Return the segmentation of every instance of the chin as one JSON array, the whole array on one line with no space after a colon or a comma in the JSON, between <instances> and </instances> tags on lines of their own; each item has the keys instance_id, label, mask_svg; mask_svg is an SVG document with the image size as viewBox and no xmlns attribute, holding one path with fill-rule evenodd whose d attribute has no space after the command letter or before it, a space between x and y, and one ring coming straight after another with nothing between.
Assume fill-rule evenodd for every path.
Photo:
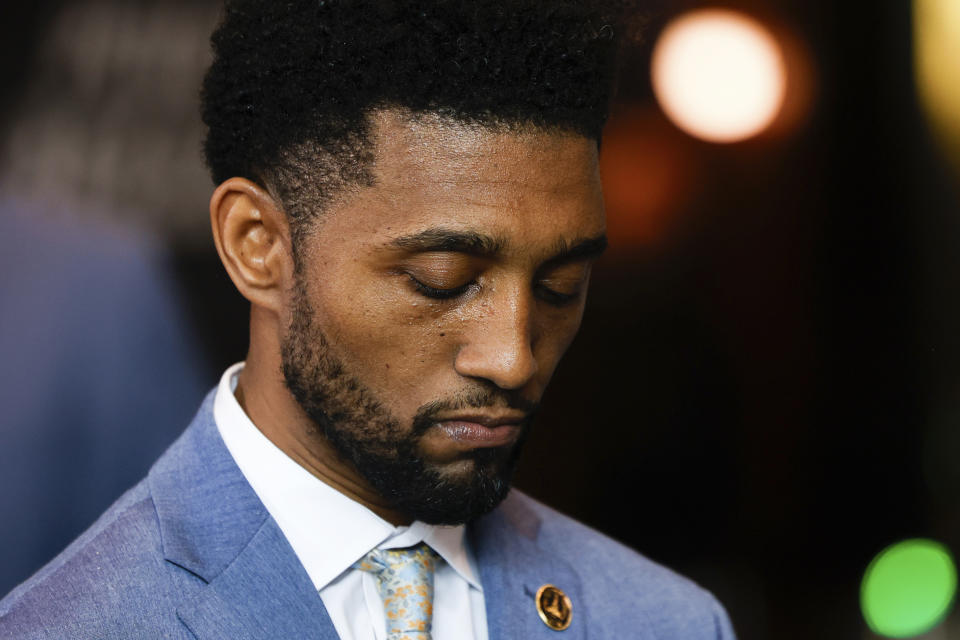
<instances>
[{"instance_id":1,"label":"chin","mask_svg":"<svg viewBox=\"0 0 960 640\"><path fill-rule=\"evenodd\" d=\"M431 524L456 525L467 523L491 511L499 505L509 492L515 457L500 452L500 460L483 461L471 458L441 465L425 465L422 474L413 485L393 494L395 509L414 519Z\"/></svg>"},{"instance_id":2,"label":"chin","mask_svg":"<svg viewBox=\"0 0 960 640\"><path fill-rule=\"evenodd\" d=\"M454 483L462 483L465 487L469 485L473 477L478 471L478 463L472 459L461 459L450 462L442 463L436 463L427 467L433 473L442 481ZM483 470L479 473L492 473L489 471Z\"/></svg>"}]
</instances>

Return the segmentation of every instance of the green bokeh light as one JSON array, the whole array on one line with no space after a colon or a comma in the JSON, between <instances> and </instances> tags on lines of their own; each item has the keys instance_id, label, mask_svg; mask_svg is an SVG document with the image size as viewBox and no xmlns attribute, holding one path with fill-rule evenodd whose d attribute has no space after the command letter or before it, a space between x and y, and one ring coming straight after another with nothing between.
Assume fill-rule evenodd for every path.
<instances>
[{"instance_id":1,"label":"green bokeh light","mask_svg":"<svg viewBox=\"0 0 960 640\"><path fill-rule=\"evenodd\" d=\"M861 606L864 617L871 630L880 635L895 638L907 638L921 634L931 629L944 619L952 606L957 587L957 573L949 550L942 544L927 539L910 539L887 547L873 559L865 572L861 586Z\"/></svg>"}]
</instances>

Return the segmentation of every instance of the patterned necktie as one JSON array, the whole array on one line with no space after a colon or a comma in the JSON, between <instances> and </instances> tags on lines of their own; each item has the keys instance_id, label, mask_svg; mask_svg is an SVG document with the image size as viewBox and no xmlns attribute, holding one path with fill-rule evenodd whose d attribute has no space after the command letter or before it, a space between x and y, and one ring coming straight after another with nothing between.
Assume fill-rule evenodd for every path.
<instances>
[{"instance_id":1,"label":"patterned necktie","mask_svg":"<svg viewBox=\"0 0 960 640\"><path fill-rule=\"evenodd\" d=\"M377 579L379 593L383 602L386 616L387 640L431 640L434 575L438 555L425 543L421 542L413 547L388 550L374 549L353 566L358 569L372 573Z\"/></svg>"}]
</instances>

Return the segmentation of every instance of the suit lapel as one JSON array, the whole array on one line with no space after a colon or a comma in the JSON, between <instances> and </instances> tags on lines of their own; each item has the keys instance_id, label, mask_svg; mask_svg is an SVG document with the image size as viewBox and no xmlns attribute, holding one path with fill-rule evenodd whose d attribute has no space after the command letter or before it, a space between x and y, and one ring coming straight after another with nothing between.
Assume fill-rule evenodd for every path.
<instances>
[{"instance_id":1,"label":"suit lapel","mask_svg":"<svg viewBox=\"0 0 960 640\"><path fill-rule=\"evenodd\" d=\"M229 638L233 640L251 640L255 638L336 639L337 635L319 595L286 539L242 474L220 437L214 422L212 409L214 393L210 393L186 432L152 468L148 480L158 517L165 560L197 576L207 584L195 595L178 606L178 617L198 639Z\"/></svg>"},{"instance_id":2,"label":"suit lapel","mask_svg":"<svg viewBox=\"0 0 960 640\"><path fill-rule=\"evenodd\" d=\"M234 640L277 638L296 640L336 640L337 634L317 592L274 521L267 519L248 545L230 565L205 588L199 599L178 608L178 616L196 637L203 640L218 638Z\"/></svg>"},{"instance_id":3,"label":"suit lapel","mask_svg":"<svg viewBox=\"0 0 960 640\"><path fill-rule=\"evenodd\" d=\"M575 570L562 558L556 558L542 550L535 542L539 521L533 513L519 501L508 498L500 508L471 526L470 540L479 568L486 606L489 640L508 640L512 638L521 638L533 640L582 640L586 637L587 613L584 609L580 582ZM559 633L548 627L539 617L535 600L536 591L545 584L552 584L565 592L572 602L572 619L569 628Z\"/></svg>"}]
</instances>

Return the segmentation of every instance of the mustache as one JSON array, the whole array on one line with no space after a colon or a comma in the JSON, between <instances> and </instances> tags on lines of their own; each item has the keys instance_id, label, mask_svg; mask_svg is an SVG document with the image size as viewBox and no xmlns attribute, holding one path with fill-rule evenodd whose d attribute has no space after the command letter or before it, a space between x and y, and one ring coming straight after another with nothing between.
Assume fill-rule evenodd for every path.
<instances>
[{"instance_id":1,"label":"mustache","mask_svg":"<svg viewBox=\"0 0 960 640\"><path fill-rule=\"evenodd\" d=\"M479 409L502 409L507 408L524 412L526 416L523 421L524 426L529 424L539 409L540 403L531 401L514 392L500 389L475 389L459 393L451 397L433 401L421 406L417 411L413 419L413 435L418 436L426 432L437 420L441 414L468 408Z\"/></svg>"}]
</instances>

